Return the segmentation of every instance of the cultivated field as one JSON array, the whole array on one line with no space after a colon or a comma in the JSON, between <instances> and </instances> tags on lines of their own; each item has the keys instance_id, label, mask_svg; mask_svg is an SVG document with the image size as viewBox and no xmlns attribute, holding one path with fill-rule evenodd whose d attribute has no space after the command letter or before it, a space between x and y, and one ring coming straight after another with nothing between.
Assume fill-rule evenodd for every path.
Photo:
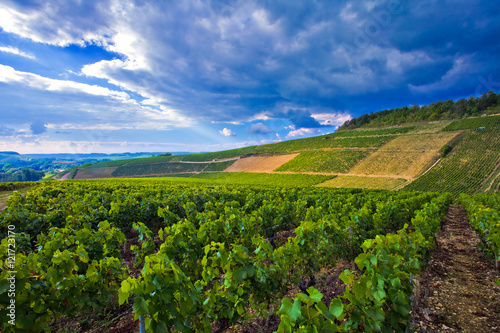
<instances>
[{"instance_id":1,"label":"cultivated field","mask_svg":"<svg viewBox=\"0 0 500 333\"><path fill-rule=\"evenodd\" d=\"M490 177L495 176L495 170L500 162L500 127L498 125L483 129L469 130L456 145L450 154L443 159L427 173L408 185L405 189L412 190L435 191L458 193L466 193L471 194L481 189Z\"/></svg>"},{"instance_id":2,"label":"cultivated field","mask_svg":"<svg viewBox=\"0 0 500 333\"><path fill-rule=\"evenodd\" d=\"M361 160L374 151L370 150L315 150L303 152L293 159L275 170L276 171L307 172L318 172L327 173L331 172L340 173L346 173Z\"/></svg>"},{"instance_id":3,"label":"cultivated field","mask_svg":"<svg viewBox=\"0 0 500 333\"><path fill-rule=\"evenodd\" d=\"M454 132L452 133L446 133L407 135L399 136L382 147L376 152L369 156L350 170L350 173L357 174L384 175L389 176L411 178L418 176L428 168L436 158L440 149L448 142L458 134Z\"/></svg>"},{"instance_id":4,"label":"cultivated field","mask_svg":"<svg viewBox=\"0 0 500 333\"><path fill-rule=\"evenodd\" d=\"M438 152L442 147L444 145L456 136L458 134L455 132L447 132L443 133L427 134L409 135L399 136L390 142L380 148L379 151L420 151L418 152L427 151L425 152L431 151Z\"/></svg>"},{"instance_id":5,"label":"cultivated field","mask_svg":"<svg viewBox=\"0 0 500 333\"><path fill-rule=\"evenodd\" d=\"M299 154L287 154L289 155L270 156L266 157L260 156L242 158L236 161L230 166L223 171L228 172L271 172L286 163L295 158Z\"/></svg>"},{"instance_id":6,"label":"cultivated field","mask_svg":"<svg viewBox=\"0 0 500 333\"><path fill-rule=\"evenodd\" d=\"M347 175L340 175L315 186L322 187L345 188L354 188L375 189L379 189L390 190L402 185L406 183L408 180L400 178L384 177L353 176Z\"/></svg>"}]
</instances>

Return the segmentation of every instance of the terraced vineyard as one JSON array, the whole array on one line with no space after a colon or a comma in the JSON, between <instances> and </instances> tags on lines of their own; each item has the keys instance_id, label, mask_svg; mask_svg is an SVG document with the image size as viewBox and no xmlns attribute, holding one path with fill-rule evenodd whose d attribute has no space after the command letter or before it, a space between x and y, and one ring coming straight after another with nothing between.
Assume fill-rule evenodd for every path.
<instances>
[{"instance_id":1,"label":"terraced vineyard","mask_svg":"<svg viewBox=\"0 0 500 333\"><path fill-rule=\"evenodd\" d=\"M449 192L457 194L462 193L471 194L478 190L482 187L484 181L493 173L500 162L500 126L496 125L481 129L469 130L462 138L450 154L443 159L427 173L404 188L408 190L435 191L444 192Z\"/></svg>"},{"instance_id":2,"label":"terraced vineyard","mask_svg":"<svg viewBox=\"0 0 500 333\"><path fill-rule=\"evenodd\" d=\"M496 193L500 191L500 162L495 161L495 154L499 155L497 142L498 138L498 131L490 132L492 127L499 128L500 114L480 117L415 124L407 126L380 128L359 128L352 130L341 130L334 133L321 136L247 147L217 152L172 156L165 156L99 163L79 167L78 171L73 170L69 178L82 179L124 177L165 176L177 175L184 177L192 177L199 173L228 172L272 173L313 173L339 175L338 179L331 179L325 186L337 187L341 186L377 189L400 189L406 183L409 190L450 191L457 194L464 190L468 193L479 192ZM487 130L481 138L474 139L473 131ZM441 155L441 151L447 144L451 150L450 156ZM215 175L208 175L207 178L215 179ZM220 178L228 179L226 175Z\"/></svg>"},{"instance_id":3,"label":"terraced vineyard","mask_svg":"<svg viewBox=\"0 0 500 333\"><path fill-rule=\"evenodd\" d=\"M495 116L481 117L472 118L468 118L456 121L453 122L443 129L444 131L448 131L468 129L475 129L481 127L500 125L500 115Z\"/></svg>"},{"instance_id":4,"label":"terraced vineyard","mask_svg":"<svg viewBox=\"0 0 500 333\"><path fill-rule=\"evenodd\" d=\"M396 137L395 135L387 135L371 136L367 137L363 136L345 137L337 137L334 135L326 135L312 138L284 141L285 142L257 146L252 153L269 154L282 153L297 152L305 150L310 150L312 146L316 149L329 148L368 148L379 147Z\"/></svg>"},{"instance_id":5,"label":"terraced vineyard","mask_svg":"<svg viewBox=\"0 0 500 333\"><path fill-rule=\"evenodd\" d=\"M362 159L374 151L368 150L332 150L328 151L322 150L310 150L302 153L289 162L274 170L277 171L309 172L330 172L346 173Z\"/></svg>"},{"instance_id":6,"label":"terraced vineyard","mask_svg":"<svg viewBox=\"0 0 500 333\"><path fill-rule=\"evenodd\" d=\"M382 175L405 178L412 178L424 172L430 165L434 158L438 156L438 152L442 146L452 139L457 133L438 133L434 134L426 134L399 136L385 145L353 168L350 173L355 174Z\"/></svg>"}]
</instances>

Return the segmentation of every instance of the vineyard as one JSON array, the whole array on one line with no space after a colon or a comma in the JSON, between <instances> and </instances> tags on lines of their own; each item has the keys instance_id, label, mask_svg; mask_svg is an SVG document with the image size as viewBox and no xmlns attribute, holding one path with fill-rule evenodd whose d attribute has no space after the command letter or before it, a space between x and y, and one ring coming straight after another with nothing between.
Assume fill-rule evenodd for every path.
<instances>
[{"instance_id":1,"label":"vineyard","mask_svg":"<svg viewBox=\"0 0 500 333\"><path fill-rule=\"evenodd\" d=\"M495 116L483 117L472 118L468 118L460 120L455 121L450 124L443 129L444 131L448 131L468 129L475 129L481 127L485 127L495 125L500 125L500 115Z\"/></svg>"},{"instance_id":2,"label":"vineyard","mask_svg":"<svg viewBox=\"0 0 500 333\"><path fill-rule=\"evenodd\" d=\"M1 254L4 265L8 264L9 243L15 243L17 329L29 331L58 328L61 323L76 318L77 330L90 330L90 324L124 303L132 304L136 316L144 316L147 329L153 331L207 332L253 321L276 313L281 316L280 332L307 327L333 327L340 331L352 331L363 327L402 330L409 318L411 287L410 273L416 273L433 243L433 235L452 198L449 194L373 191L303 187L258 186L181 185L174 179L166 179L79 181L40 184L23 196L14 192L1 216ZM321 301L320 292L312 288L315 277L321 270L333 267L340 261L355 262L358 268L343 273L341 277L347 287L345 292L333 299L328 308ZM1 285L0 307L8 306L7 285ZM0 276L4 282L10 273L5 268ZM4 332L12 330L1 317ZM298 286L302 293L289 295ZM291 301L285 295L296 297Z\"/></svg>"},{"instance_id":3,"label":"vineyard","mask_svg":"<svg viewBox=\"0 0 500 333\"><path fill-rule=\"evenodd\" d=\"M496 268L500 270L500 195L492 195L478 194L473 196L469 196L465 194L460 194L459 201L464 207L468 214L469 220L481 238L486 252L493 256L495 260Z\"/></svg>"},{"instance_id":4,"label":"vineyard","mask_svg":"<svg viewBox=\"0 0 500 333\"><path fill-rule=\"evenodd\" d=\"M495 170L500 163L500 126L496 125L485 128L478 128L467 132L449 155L444 158L434 167L427 173L423 175L408 185L405 189L412 190L431 191L450 192L456 194L464 193L471 194L480 189L485 181L491 176L493 176Z\"/></svg>"},{"instance_id":5,"label":"vineyard","mask_svg":"<svg viewBox=\"0 0 500 333\"><path fill-rule=\"evenodd\" d=\"M310 150L312 151L303 152L292 160L278 168L274 171L312 172L331 172L346 173L362 159L369 155L372 152L368 150L332 150L328 151L320 150Z\"/></svg>"},{"instance_id":6,"label":"vineyard","mask_svg":"<svg viewBox=\"0 0 500 333\"><path fill-rule=\"evenodd\" d=\"M392 190L404 185L407 181L406 179L389 177L369 177L363 176L343 175L339 175L332 179L326 181L316 186L326 187L343 188L356 188L377 189Z\"/></svg>"}]
</instances>

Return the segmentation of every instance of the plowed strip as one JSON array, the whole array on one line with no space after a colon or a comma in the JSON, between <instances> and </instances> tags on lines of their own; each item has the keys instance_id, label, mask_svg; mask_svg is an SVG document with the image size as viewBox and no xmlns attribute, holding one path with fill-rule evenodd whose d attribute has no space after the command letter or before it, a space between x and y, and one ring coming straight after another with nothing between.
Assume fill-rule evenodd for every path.
<instances>
[{"instance_id":1,"label":"plowed strip","mask_svg":"<svg viewBox=\"0 0 500 333\"><path fill-rule=\"evenodd\" d=\"M238 160L230 166L223 171L228 172L271 172L282 165L286 163L294 158L300 154L287 154L289 155L284 155L264 157L260 156L256 157L250 157L242 158Z\"/></svg>"},{"instance_id":2,"label":"plowed strip","mask_svg":"<svg viewBox=\"0 0 500 333\"><path fill-rule=\"evenodd\" d=\"M492 261L487 259L482 252L477 249L480 240L469 224L465 210L460 206L452 205L447 217L443 223L442 230L437 238L438 247L433 253L428 267L421 275L416 291L412 322L411 321L412 332L500 332L500 287L493 281L500 276L495 270Z\"/></svg>"}]
</instances>

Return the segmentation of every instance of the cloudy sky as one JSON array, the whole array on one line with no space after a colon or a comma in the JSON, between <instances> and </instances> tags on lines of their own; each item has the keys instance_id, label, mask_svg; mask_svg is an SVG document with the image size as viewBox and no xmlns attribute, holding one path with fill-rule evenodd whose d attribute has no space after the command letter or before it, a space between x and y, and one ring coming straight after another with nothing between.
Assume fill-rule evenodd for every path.
<instances>
[{"instance_id":1,"label":"cloudy sky","mask_svg":"<svg viewBox=\"0 0 500 333\"><path fill-rule=\"evenodd\" d=\"M349 118L383 109L479 95L490 90L500 91L500 6L499 0L406 0L312 1L194 0L170 1L134 0L2 0L0 4L0 150L13 150L22 153L67 153L162 151L212 151L329 133Z\"/></svg>"}]
</instances>

